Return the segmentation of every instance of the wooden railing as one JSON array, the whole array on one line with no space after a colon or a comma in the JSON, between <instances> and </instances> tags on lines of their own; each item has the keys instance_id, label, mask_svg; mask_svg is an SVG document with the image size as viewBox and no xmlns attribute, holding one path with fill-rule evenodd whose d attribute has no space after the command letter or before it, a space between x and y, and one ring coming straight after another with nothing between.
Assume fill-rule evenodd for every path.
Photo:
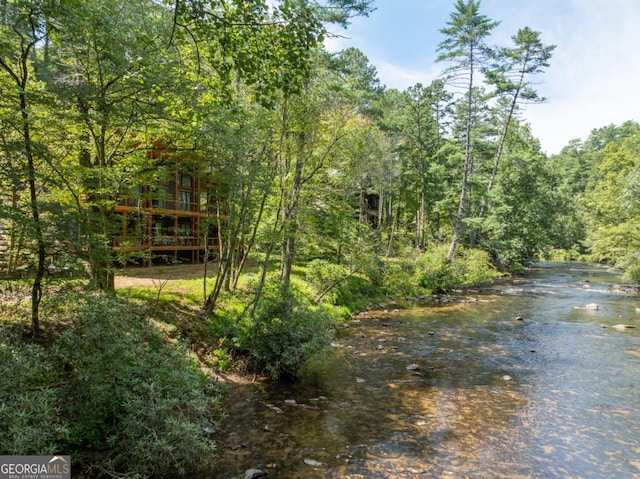
<instances>
[{"instance_id":1,"label":"wooden railing","mask_svg":"<svg viewBox=\"0 0 640 479\"><path fill-rule=\"evenodd\" d=\"M112 241L114 249L126 251L131 251L147 249L153 250L196 249L218 249L218 242L217 238L207 238L206 245L203 238L195 236L171 235L148 235L134 236L113 236Z\"/></svg>"}]
</instances>

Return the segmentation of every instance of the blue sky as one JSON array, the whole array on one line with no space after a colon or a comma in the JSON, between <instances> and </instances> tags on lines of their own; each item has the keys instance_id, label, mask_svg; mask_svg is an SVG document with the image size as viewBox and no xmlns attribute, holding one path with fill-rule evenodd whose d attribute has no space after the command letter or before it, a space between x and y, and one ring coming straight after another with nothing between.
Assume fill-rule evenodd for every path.
<instances>
[{"instance_id":1,"label":"blue sky","mask_svg":"<svg viewBox=\"0 0 640 479\"><path fill-rule=\"evenodd\" d=\"M488 43L507 46L519 28L527 26L540 32L543 43L557 45L547 72L535 78L539 94L549 99L545 104L527 106L521 117L531 125L533 133L541 142L543 150L550 154L558 153L572 138L585 139L592 129L629 120L640 121L640 0L481 0L481 14L500 22ZM368 18L356 18L346 31L334 29L340 37L327 39L326 46L331 52L352 46L360 49L377 69L382 85L402 90L419 82L427 86L447 65L435 63L435 50L443 38L439 30L445 26L453 9L454 0L374 0L376 10Z\"/></svg>"}]
</instances>

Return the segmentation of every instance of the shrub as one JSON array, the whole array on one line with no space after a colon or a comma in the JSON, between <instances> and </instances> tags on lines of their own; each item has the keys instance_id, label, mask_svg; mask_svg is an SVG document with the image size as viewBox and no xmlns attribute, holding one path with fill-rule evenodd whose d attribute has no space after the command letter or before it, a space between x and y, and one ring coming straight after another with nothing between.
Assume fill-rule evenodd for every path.
<instances>
[{"instance_id":1,"label":"shrub","mask_svg":"<svg viewBox=\"0 0 640 479\"><path fill-rule=\"evenodd\" d=\"M5 327L0 330L0 394L0 440L0 450L4 454L20 455L29 454L35 455L56 453L62 450L68 434L67 422L60 412L60 407L65 395L50 385L59 382L60 376L45 348L41 345L26 343L18 336L14 334Z\"/></svg>"},{"instance_id":2,"label":"shrub","mask_svg":"<svg viewBox=\"0 0 640 479\"><path fill-rule=\"evenodd\" d=\"M447 257L448 246L439 246L421 255L416 261L414 279L417 285L433 292L453 286L468 286L478 284L489 283L496 277L497 273L491 266L488 253L484 251L475 249L466 250L459 246L455 257L450 262Z\"/></svg>"},{"instance_id":3,"label":"shrub","mask_svg":"<svg viewBox=\"0 0 640 479\"><path fill-rule=\"evenodd\" d=\"M76 456L88 451L104 451L99 464L102 471L114 476L124 472L131 477L187 476L203 468L216 450L204 430L211 427L212 407L218 397L218 390L200 371L196 360L181 344L170 344L143 316L143 309L108 295L69 296L66 301L48 302L49 312L70 316L69 327L60 337L48 336L46 345L27 341L7 327L0 327L0 449L6 454L51 454L67 451ZM89 469L98 463L83 465Z\"/></svg>"},{"instance_id":4,"label":"shrub","mask_svg":"<svg viewBox=\"0 0 640 479\"><path fill-rule=\"evenodd\" d=\"M324 296L324 300L332 304L340 304L340 298L348 294L348 286L346 281L341 281L349 275L349 270L346 266L334 264L325 260L317 259L310 262L307 267L306 280L312 287L316 295L322 294L326 289L335 284L335 286Z\"/></svg>"},{"instance_id":5,"label":"shrub","mask_svg":"<svg viewBox=\"0 0 640 479\"><path fill-rule=\"evenodd\" d=\"M380 293L380 289L383 282L382 269L382 263L378 261L374 262L369 257L358 266L360 272L353 274L347 266L334 264L324 260L316 259L309 263L307 267L306 280L311 286L316 296L325 293L321 300L330 304L357 308L368 303L371 299Z\"/></svg>"},{"instance_id":6,"label":"shrub","mask_svg":"<svg viewBox=\"0 0 640 479\"><path fill-rule=\"evenodd\" d=\"M636 284L640 284L640 252L627 253L621 260L620 260L616 266L622 267L624 270L623 279L632 283Z\"/></svg>"},{"instance_id":7,"label":"shrub","mask_svg":"<svg viewBox=\"0 0 640 479\"><path fill-rule=\"evenodd\" d=\"M199 469L215 450L214 445L203 433L205 427L210 427L210 409L217 396L209 380L199 371L196 363L182 346L169 346L142 316L141 309L112 297L94 296L77 307L77 319L72 329L64 333L57 352L72 372L68 395L72 400L67 403L64 412L70 418L71 442L81 449L107 445L113 449L106 464L113 471L126 471L146 476L182 475Z\"/></svg>"},{"instance_id":8,"label":"shrub","mask_svg":"<svg viewBox=\"0 0 640 479\"><path fill-rule=\"evenodd\" d=\"M411 273L405 270L401 265L391 263L385 266L382 281L382 287L385 293L392 297L397 299L404 298L417 294L417 289L412 279Z\"/></svg>"},{"instance_id":9,"label":"shrub","mask_svg":"<svg viewBox=\"0 0 640 479\"><path fill-rule=\"evenodd\" d=\"M265 371L274 379L282 377L295 377L303 366L311 357L320 352L327 346L331 338L332 319L324 309L312 307L308 299L304 298L293 286L283 290L278 278L271 276L271 281L267 281L260 301L252 318L245 323L242 342L249 351L249 357L253 367Z\"/></svg>"},{"instance_id":10,"label":"shrub","mask_svg":"<svg viewBox=\"0 0 640 479\"><path fill-rule=\"evenodd\" d=\"M458 285L468 286L489 283L499 274L491 265L489 253L483 250L475 249L461 249L460 254L454 261L454 265L456 265L458 270L457 278L459 282Z\"/></svg>"},{"instance_id":11,"label":"shrub","mask_svg":"<svg viewBox=\"0 0 640 479\"><path fill-rule=\"evenodd\" d=\"M451 284L453 279L451 265L447 258L447 254L448 250L446 246L439 246L422 254L416 259L414 275L414 281L420 287L424 288L430 292L434 292Z\"/></svg>"}]
</instances>

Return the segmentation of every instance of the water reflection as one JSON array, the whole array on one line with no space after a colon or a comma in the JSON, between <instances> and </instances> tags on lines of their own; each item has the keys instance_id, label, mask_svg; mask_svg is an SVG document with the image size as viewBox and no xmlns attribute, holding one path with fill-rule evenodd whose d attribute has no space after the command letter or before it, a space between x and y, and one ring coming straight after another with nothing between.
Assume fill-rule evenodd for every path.
<instances>
[{"instance_id":1,"label":"water reflection","mask_svg":"<svg viewBox=\"0 0 640 479\"><path fill-rule=\"evenodd\" d=\"M455 303L357 318L340 331L332 354L300 383L284 385L256 384L237 389L229 403L230 415L226 432L219 442L220 462L212 477L240 478L248 468L259 468L278 478L411 478L415 477L506 478L618 478L640 477L639 410L640 337L635 329L615 331L613 324L639 324L638 297L612 290L620 280L617 274L595 267L544 264L530 277L459 297ZM599 303L597 312L574 308L591 303Z\"/></svg>"}]
</instances>

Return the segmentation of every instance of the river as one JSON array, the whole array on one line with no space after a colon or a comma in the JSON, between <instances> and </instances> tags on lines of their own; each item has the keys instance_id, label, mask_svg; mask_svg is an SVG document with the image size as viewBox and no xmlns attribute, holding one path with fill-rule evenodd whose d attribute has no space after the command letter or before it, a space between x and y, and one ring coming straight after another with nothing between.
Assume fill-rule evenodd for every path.
<instances>
[{"instance_id":1,"label":"river","mask_svg":"<svg viewBox=\"0 0 640 479\"><path fill-rule=\"evenodd\" d=\"M452 296L452 301L400 310L372 311L358 316L339 329L331 352L299 382L287 384L256 383L234 387L226 405L230 415L218 437L219 460L210 478L243 478L248 469L259 469L272 478L608 478L640 478L640 329L618 329L614 325L640 326L640 296L618 288L620 275L597 266L541 262L527 277ZM598 310L583 309L590 303L598 304Z\"/></svg>"}]
</instances>

